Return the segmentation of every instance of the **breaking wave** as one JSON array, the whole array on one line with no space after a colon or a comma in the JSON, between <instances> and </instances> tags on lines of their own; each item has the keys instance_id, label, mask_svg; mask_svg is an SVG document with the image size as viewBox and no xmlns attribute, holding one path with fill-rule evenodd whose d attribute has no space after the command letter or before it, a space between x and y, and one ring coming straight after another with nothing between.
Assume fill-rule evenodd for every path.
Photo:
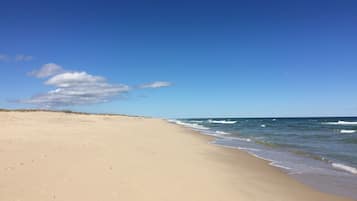
<instances>
[{"instance_id":1,"label":"breaking wave","mask_svg":"<svg viewBox=\"0 0 357 201\"><path fill-rule=\"evenodd\" d=\"M346 130L342 129L341 131L340 129L340 133L349 134L354 133L357 131L355 130Z\"/></svg>"},{"instance_id":2,"label":"breaking wave","mask_svg":"<svg viewBox=\"0 0 357 201\"><path fill-rule=\"evenodd\" d=\"M221 120L213 120L209 119L208 121L209 123L220 124L234 124L238 121Z\"/></svg>"},{"instance_id":3,"label":"breaking wave","mask_svg":"<svg viewBox=\"0 0 357 201\"><path fill-rule=\"evenodd\" d=\"M351 121L353 122L345 121L338 121L336 122L326 122L323 124L336 125L357 125L357 122Z\"/></svg>"},{"instance_id":4,"label":"breaking wave","mask_svg":"<svg viewBox=\"0 0 357 201\"><path fill-rule=\"evenodd\" d=\"M226 132L221 131L217 131L214 133L222 135L226 135L231 134Z\"/></svg>"},{"instance_id":5,"label":"breaking wave","mask_svg":"<svg viewBox=\"0 0 357 201\"><path fill-rule=\"evenodd\" d=\"M176 124L191 128L201 130L208 130L210 129L202 125L195 123L188 123L177 120L168 120L169 122L176 123Z\"/></svg>"},{"instance_id":6,"label":"breaking wave","mask_svg":"<svg viewBox=\"0 0 357 201\"><path fill-rule=\"evenodd\" d=\"M357 174L357 169L353 167L348 166L343 164L337 163L333 163L331 164L333 168L341 170L346 171L353 174Z\"/></svg>"}]
</instances>

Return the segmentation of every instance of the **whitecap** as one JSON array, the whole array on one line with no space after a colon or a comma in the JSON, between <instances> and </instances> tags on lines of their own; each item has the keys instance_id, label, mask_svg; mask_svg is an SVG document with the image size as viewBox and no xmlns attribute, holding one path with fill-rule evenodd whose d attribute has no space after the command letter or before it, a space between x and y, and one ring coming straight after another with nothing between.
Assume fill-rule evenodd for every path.
<instances>
[{"instance_id":1,"label":"whitecap","mask_svg":"<svg viewBox=\"0 0 357 201\"><path fill-rule=\"evenodd\" d=\"M357 125L357 122L353 121L339 121L335 122L326 122L322 124L337 125Z\"/></svg>"},{"instance_id":2,"label":"whitecap","mask_svg":"<svg viewBox=\"0 0 357 201\"><path fill-rule=\"evenodd\" d=\"M347 134L355 133L357 131L355 130L347 130L341 129L343 130L340 130L341 135L342 133Z\"/></svg>"},{"instance_id":3,"label":"whitecap","mask_svg":"<svg viewBox=\"0 0 357 201\"><path fill-rule=\"evenodd\" d=\"M265 124L261 124L261 127L264 128L267 126Z\"/></svg>"},{"instance_id":4,"label":"whitecap","mask_svg":"<svg viewBox=\"0 0 357 201\"><path fill-rule=\"evenodd\" d=\"M220 124L234 124L238 121L221 120L213 120L209 119L208 121L209 123Z\"/></svg>"},{"instance_id":5,"label":"whitecap","mask_svg":"<svg viewBox=\"0 0 357 201\"><path fill-rule=\"evenodd\" d=\"M217 131L214 133L222 135L226 135L231 134L223 131Z\"/></svg>"},{"instance_id":6,"label":"whitecap","mask_svg":"<svg viewBox=\"0 0 357 201\"><path fill-rule=\"evenodd\" d=\"M357 169L353 167L348 166L343 164L337 163L332 163L332 167L336 169L342 170L353 174L357 174Z\"/></svg>"},{"instance_id":7,"label":"whitecap","mask_svg":"<svg viewBox=\"0 0 357 201\"><path fill-rule=\"evenodd\" d=\"M195 123L202 123L204 121L200 120L190 120L190 122Z\"/></svg>"}]
</instances>

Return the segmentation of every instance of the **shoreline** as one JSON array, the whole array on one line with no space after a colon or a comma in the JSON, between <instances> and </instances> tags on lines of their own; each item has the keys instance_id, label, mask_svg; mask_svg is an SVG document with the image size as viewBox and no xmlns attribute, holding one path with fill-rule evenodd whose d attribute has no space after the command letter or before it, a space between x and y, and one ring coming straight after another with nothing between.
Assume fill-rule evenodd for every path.
<instances>
[{"instance_id":1,"label":"shoreline","mask_svg":"<svg viewBox=\"0 0 357 201\"><path fill-rule=\"evenodd\" d=\"M329 182L340 178L333 178L332 176L312 175L306 176L308 175L301 175L291 172L292 169L278 164L277 162L271 159L265 158L251 152L249 152L255 148L244 148L227 145L217 143L221 137L217 136L217 132L209 132L206 130L201 130L196 128L192 128L188 126L178 124L174 121L168 120L169 123L173 124L188 130L188 132L192 132L196 135L200 135L205 137L209 144L230 150L234 150L238 152L242 152L250 156L262 161L272 167L278 170L282 173L286 175L290 178L297 181L302 184L317 191L333 195L340 196L354 200L356 196L351 193L353 188L349 188L348 190L334 189L329 189L332 187L325 184L320 184L314 179L318 179L320 181Z\"/></svg>"},{"instance_id":2,"label":"shoreline","mask_svg":"<svg viewBox=\"0 0 357 201\"><path fill-rule=\"evenodd\" d=\"M234 126L233 130L231 125L237 122L248 121L246 118L214 119L204 118L206 119L169 119L168 122L178 125L183 126L196 132L202 135L212 136L211 144L219 146L246 152L252 156L268 162L272 166L281 169L284 173L306 185L321 192L348 197L357 201L357 195L355 189L357 188L356 175L356 169L351 166L344 165L345 163L340 161L338 162L306 152L300 151L296 153L279 145L275 146L271 143L262 143L258 139L258 143L254 138L255 136L244 135L238 134L239 130ZM277 120L278 119L258 119L266 121L264 123ZM330 121L336 121L337 117L334 117L333 120L327 119ZM239 125L242 130L245 126ZM217 126L217 124L222 125L224 126ZM341 165L337 167L340 163Z\"/></svg>"},{"instance_id":3,"label":"shoreline","mask_svg":"<svg viewBox=\"0 0 357 201\"><path fill-rule=\"evenodd\" d=\"M116 200L120 199L127 200L258 200L332 200L352 200L347 198L328 194L317 191L288 176L278 168L270 166L268 162L254 157L244 151L215 146L210 143L215 137L203 135L190 129L169 123L162 119L138 117L98 115L82 115L61 113L39 112L16 112L4 113L0 112L0 120L3 124L0 128L0 187L0 199L5 200Z\"/></svg>"},{"instance_id":4,"label":"shoreline","mask_svg":"<svg viewBox=\"0 0 357 201\"><path fill-rule=\"evenodd\" d=\"M308 188L314 191L325 194L330 195L341 197L346 199L350 199L354 200L353 198L341 196L342 195L335 194L328 192L321 191L314 187L310 185L308 185L304 182L295 177L289 175L287 169L284 167L278 166L273 164L274 161L258 156L236 147L217 144L215 142L217 138L217 137L206 133L202 130L197 130L181 125L179 125L173 122L169 122L174 125L181 127L194 135L201 136L203 136L203 140L207 141L211 146L215 146L223 149L223 151L229 151L238 154L245 154L249 157L251 157L260 161L269 167L273 168L274 170L278 172L278 174L282 174L288 177L288 179L291 179Z\"/></svg>"}]
</instances>

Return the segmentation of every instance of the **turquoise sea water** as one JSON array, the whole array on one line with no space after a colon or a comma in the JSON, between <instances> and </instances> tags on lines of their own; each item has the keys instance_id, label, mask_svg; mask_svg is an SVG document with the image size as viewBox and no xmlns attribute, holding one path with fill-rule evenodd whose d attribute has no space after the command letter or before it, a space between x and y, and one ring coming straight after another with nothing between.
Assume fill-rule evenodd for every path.
<instances>
[{"instance_id":1,"label":"turquoise sea water","mask_svg":"<svg viewBox=\"0 0 357 201\"><path fill-rule=\"evenodd\" d=\"M204 134L216 136L214 143L223 146L240 149L246 151L255 156L270 161L270 165L277 166L292 176L309 185L312 185L320 190L351 197L357 199L357 117L334 117L332 118L224 118L186 119L170 120L173 122L200 131Z\"/></svg>"}]
</instances>

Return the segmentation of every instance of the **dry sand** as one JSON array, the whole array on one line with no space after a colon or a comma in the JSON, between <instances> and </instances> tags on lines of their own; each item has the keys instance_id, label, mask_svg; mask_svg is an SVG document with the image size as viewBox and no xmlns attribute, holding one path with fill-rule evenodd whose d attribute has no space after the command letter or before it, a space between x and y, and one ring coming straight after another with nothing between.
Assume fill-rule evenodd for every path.
<instances>
[{"instance_id":1,"label":"dry sand","mask_svg":"<svg viewBox=\"0 0 357 201\"><path fill-rule=\"evenodd\" d=\"M315 201L344 200L343 198L318 192L296 181L283 173L279 169L269 166L266 161L258 159L240 151L219 147L208 143L210 138L169 123L163 120L135 117L95 115L85 115L48 112L0 112L0 201L47 201L51 200L70 201L110 201L114 200L133 201L224 201L255 200L270 201L308 200Z\"/></svg>"}]
</instances>

